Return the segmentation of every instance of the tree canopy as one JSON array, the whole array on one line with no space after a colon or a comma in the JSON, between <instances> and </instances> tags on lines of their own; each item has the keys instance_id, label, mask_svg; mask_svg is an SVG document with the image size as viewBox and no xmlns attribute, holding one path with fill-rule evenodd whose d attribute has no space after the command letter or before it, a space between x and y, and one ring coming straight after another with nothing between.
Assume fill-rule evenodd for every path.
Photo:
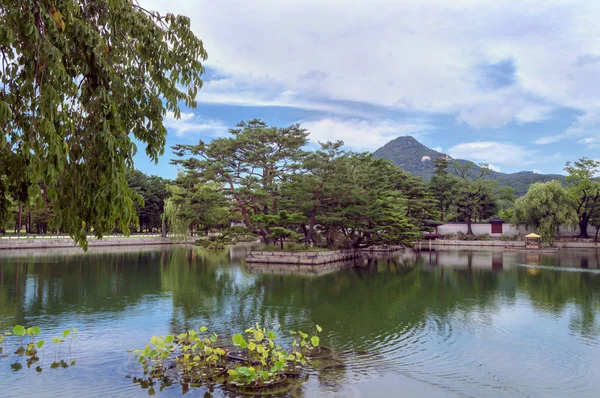
<instances>
[{"instance_id":1,"label":"tree canopy","mask_svg":"<svg viewBox=\"0 0 600 398\"><path fill-rule=\"evenodd\" d=\"M235 202L235 206L247 228L265 239L270 233L265 225L260 220L253 218L259 215L274 215L278 213L279 185L290 173L299 168L304 153L301 148L307 143L307 132L298 125L293 125L286 128L271 127L261 120L255 119L247 122L241 122L234 128L229 130L230 137L213 139L209 144L201 140L197 145L177 145L173 147L175 154L186 159L177 159L172 163L180 165L203 181L213 181Z\"/></svg>"},{"instance_id":2,"label":"tree canopy","mask_svg":"<svg viewBox=\"0 0 600 398\"><path fill-rule=\"evenodd\" d=\"M143 8L134 0L91 0L84 2L65 0L54 2L43 0L26 0L18 3L2 0L0 4L0 55L2 66L0 85L0 122L3 132L0 136L0 225L9 217L10 195L16 196L18 201L33 200L43 204L40 185L44 185L45 195L53 210L53 224L71 234L84 247L87 232L91 230L99 237L117 224L126 233L135 214L136 193L127 185L126 170L133 168L133 157L137 150L133 137L144 145L146 154L155 162L163 152L166 132L163 122L167 110L179 119L181 103L194 108L196 95L202 84L203 62L207 57L202 41L192 34L188 17L169 14L163 15Z\"/></svg>"},{"instance_id":3,"label":"tree canopy","mask_svg":"<svg viewBox=\"0 0 600 398\"><path fill-rule=\"evenodd\" d=\"M554 242L554 236L561 225L576 225L577 215L574 209L572 198L558 181L552 181L545 183L536 183L531 185L526 195L516 200L514 210L514 221L518 224L532 225L536 228L536 232L541 236L544 241L552 245Z\"/></svg>"},{"instance_id":4,"label":"tree canopy","mask_svg":"<svg viewBox=\"0 0 600 398\"><path fill-rule=\"evenodd\" d=\"M600 206L600 182L593 179L600 171L600 161L594 160L583 157L573 163L567 162L565 168L568 174L566 179L568 186L567 190L574 203L575 209L577 215L581 238L588 238L587 228L591 218Z\"/></svg>"},{"instance_id":5,"label":"tree canopy","mask_svg":"<svg viewBox=\"0 0 600 398\"><path fill-rule=\"evenodd\" d=\"M435 201L421 180L409 175L387 160L377 159L371 154L344 151L342 142L323 142L315 152L303 149L308 142L308 132L296 125L285 128L273 127L258 119L240 123L229 131L230 137L216 139L208 143L201 141L196 145L176 145L173 152L181 158L172 162L186 168L186 178L195 185L214 184L214 189L230 199L231 213L238 215L248 229L260 236L264 242L281 242L285 239L298 239L305 243L330 247L363 247L376 244L411 243L426 226L424 220L437 217Z\"/></svg>"}]
</instances>

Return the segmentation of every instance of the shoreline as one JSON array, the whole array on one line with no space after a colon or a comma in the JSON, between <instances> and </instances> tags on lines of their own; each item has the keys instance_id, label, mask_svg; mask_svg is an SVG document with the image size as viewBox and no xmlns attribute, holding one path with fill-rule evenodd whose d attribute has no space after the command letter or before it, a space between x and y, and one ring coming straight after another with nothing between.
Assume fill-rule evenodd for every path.
<instances>
[{"instance_id":1,"label":"shoreline","mask_svg":"<svg viewBox=\"0 0 600 398\"><path fill-rule=\"evenodd\" d=\"M512 248L525 248L524 242L516 241L498 241L494 240L484 241L475 241L447 240L435 240L431 241L423 241L415 242L415 248L425 249L431 247L431 248L440 247L490 247L503 248L507 247ZM577 248L600 249L600 242L567 242L555 241L554 247L561 248Z\"/></svg>"},{"instance_id":2,"label":"shoreline","mask_svg":"<svg viewBox=\"0 0 600 398\"><path fill-rule=\"evenodd\" d=\"M42 249L61 248L80 248L71 238L56 238L22 239L0 239L0 252L4 250ZM88 237L88 248L97 247L136 246L159 245L164 245L185 244L186 242L175 240L171 238L153 237L106 237L102 239L98 239L94 237Z\"/></svg>"}]
</instances>

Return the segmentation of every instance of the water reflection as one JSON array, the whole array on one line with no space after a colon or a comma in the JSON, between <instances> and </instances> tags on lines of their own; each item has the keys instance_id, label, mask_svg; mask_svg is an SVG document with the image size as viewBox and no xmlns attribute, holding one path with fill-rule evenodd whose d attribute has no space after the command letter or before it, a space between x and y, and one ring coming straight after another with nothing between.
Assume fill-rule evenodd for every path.
<instances>
[{"instance_id":1,"label":"water reflection","mask_svg":"<svg viewBox=\"0 0 600 398\"><path fill-rule=\"evenodd\" d=\"M192 249L162 247L137 251L92 251L83 255L68 251L8 258L0 251L0 330L16 323L36 323L51 328L68 318L88 325L88 337L100 340L118 330L123 340L110 343L109 349L85 345L91 355L82 359L78 377L89 380L84 360L90 363L89 372L98 371L98 365L126 359L125 349L142 345L148 336L207 325L224 336L256 322L273 326L279 333L321 325L326 331L323 341L336 349L345 365L315 376L303 389L305 396L361 390L348 387L374 379L387 380L387 394L403 387L390 382L392 375L401 375L445 392L456 392L466 396L596 396L600 391L600 382L597 377L600 334L600 275L589 272L559 272L551 267L600 270L598 252L562 250L555 254L474 250L409 251L314 269L243 265L244 247L236 247L217 252ZM114 371L103 378L124 391L132 388ZM13 392L22 392L32 380L24 375L21 382ZM0 361L0 387L6 378L6 368ZM101 390L92 388L89 395L100 395ZM174 389L162 393L177 395L181 391Z\"/></svg>"}]
</instances>

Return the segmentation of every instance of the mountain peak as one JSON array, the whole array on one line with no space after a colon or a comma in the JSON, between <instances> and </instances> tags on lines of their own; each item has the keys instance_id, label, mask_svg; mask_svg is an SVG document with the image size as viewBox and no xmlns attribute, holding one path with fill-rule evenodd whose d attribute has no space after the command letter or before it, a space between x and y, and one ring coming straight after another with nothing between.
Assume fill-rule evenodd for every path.
<instances>
[{"instance_id":1,"label":"mountain peak","mask_svg":"<svg viewBox=\"0 0 600 398\"><path fill-rule=\"evenodd\" d=\"M422 177L425 181L429 181L433 175L435 170L434 160L445 155L427 147L411 136L399 136L375 151L374 156L391 160L397 165L409 173ZM561 181L565 180L563 175L546 175L523 171L511 174L491 171L488 178L497 179L500 185L510 186L514 188L515 194L519 196L525 194L528 189L530 184L537 182L543 182L555 179ZM472 162L462 159L452 159L457 162L463 164Z\"/></svg>"}]
</instances>

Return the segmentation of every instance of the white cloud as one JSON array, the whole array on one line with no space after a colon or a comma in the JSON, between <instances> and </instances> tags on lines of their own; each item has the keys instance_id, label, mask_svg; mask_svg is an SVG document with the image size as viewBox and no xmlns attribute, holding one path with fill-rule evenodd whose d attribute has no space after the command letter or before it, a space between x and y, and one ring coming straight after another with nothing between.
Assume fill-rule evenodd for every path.
<instances>
[{"instance_id":1,"label":"white cloud","mask_svg":"<svg viewBox=\"0 0 600 398\"><path fill-rule=\"evenodd\" d=\"M224 1L142 0L142 4L151 9L179 13L189 16L194 30L205 42L210 57L206 64L228 77L216 85L208 82L198 96L199 101L229 102L260 105L276 103L308 109L326 108L327 104L313 99L357 101L380 106L427 112L454 114L460 121L477 128L503 126L512 121L525 123L543 120L554 107L565 106L584 111L600 105L600 45L596 39L600 34L600 9L594 1L557 0L526 0L518 2L496 2L469 0L343 1L285 1L257 0L250 2ZM481 64L494 65L509 59L516 69L504 88L481 84ZM244 82L254 82L253 89L236 96ZM280 98L287 91L295 94L289 99ZM337 106L326 111L339 112L344 106ZM494 80L494 75L482 78Z\"/></svg>"},{"instance_id":2,"label":"white cloud","mask_svg":"<svg viewBox=\"0 0 600 398\"><path fill-rule=\"evenodd\" d=\"M175 133L176 136L180 137L192 135L199 133L208 133L216 136L224 134L227 130L227 126L219 120L209 120L203 119L197 116L192 112L188 113L182 112L179 119L175 119L174 114L168 111L164 119L164 124L168 131Z\"/></svg>"},{"instance_id":3,"label":"white cloud","mask_svg":"<svg viewBox=\"0 0 600 398\"><path fill-rule=\"evenodd\" d=\"M539 145L544 145L557 142L562 140L567 136L564 134L558 134L554 135L544 136L534 140L533 143Z\"/></svg>"},{"instance_id":4,"label":"white cloud","mask_svg":"<svg viewBox=\"0 0 600 398\"><path fill-rule=\"evenodd\" d=\"M554 107L544 104L537 103L533 100L525 97L527 96L515 89L510 89L500 93L495 93L493 97L488 100L483 100L472 105L463 107L460 111L457 117L457 121L467 124L476 129L483 128L497 128L502 127L511 122L524 123L540 122L546 119L548 115Z\"/></svg>"},{"instance_id":5,"label":"white cloud","mask_svg":"<svg viewBox=\"0 0 600 398\"><path fill-rule=\"evenodd\" d=\"M577 143L586 145L589 147L596 147L599 142L600 144L600 110L596 109L591 109L576 117L575 120L570 127L566 129L564 133L542 137L533 142L537 144L547 144L569 139L570 140L576 140Z\"/></svg>"},{"instance_id":6,"label":"white cloud","mask_svg":"<svg viewBox=\"0 0 600 398\"><path fill-rule=\"evenodd\" d=\"M453 146L448 150L448 154L454 158L460 158L476 162L481 162L491 164L495 167L496 164L511 166L517 165L518 166L547 163L558 160L561 154L556 154L549 156L540 156L537 152L523 146L504 142L486 141L484 142L477 142L463 143Z\"/></svg>"},{"instance_id":7,"label":"white cloud","mask_svg":"<svg viewBox=\"0 0 600 398\"><path fill-rule=\"evenodd\" d=\"M432 149L437 152L443 153L441 152L443 152L443 148L441 146L437 146L432 148L430 149Z\"/></svg>"},{"instance_id":8,"label":"white cloud","mask_svg":"<svg viewBox=\"0 0 600 398\"><path fill-rule=\"evenodd\" d=\"M372 151L384 145L391 140L403 135L411 135L417 138L422 137L436 128L424 122L416 120L403 122L389 120L375 121L354 118L348 119L324 118L325 119L300 121L301 126L310 132L310 139L312 143L331 141L343 140L347 148L359 151Z\"/></svg>"},{"instance_id":9,"label":"white cloud","mask_svg":"<svg viewBox=\"0 0 600 398\"><path fill-rule=\"evenodd\" d=\"M497 166L493 164L489 163L488 164L488 168L494 171L499 172L502 170Z\"/></svg>"}]
</instances>

